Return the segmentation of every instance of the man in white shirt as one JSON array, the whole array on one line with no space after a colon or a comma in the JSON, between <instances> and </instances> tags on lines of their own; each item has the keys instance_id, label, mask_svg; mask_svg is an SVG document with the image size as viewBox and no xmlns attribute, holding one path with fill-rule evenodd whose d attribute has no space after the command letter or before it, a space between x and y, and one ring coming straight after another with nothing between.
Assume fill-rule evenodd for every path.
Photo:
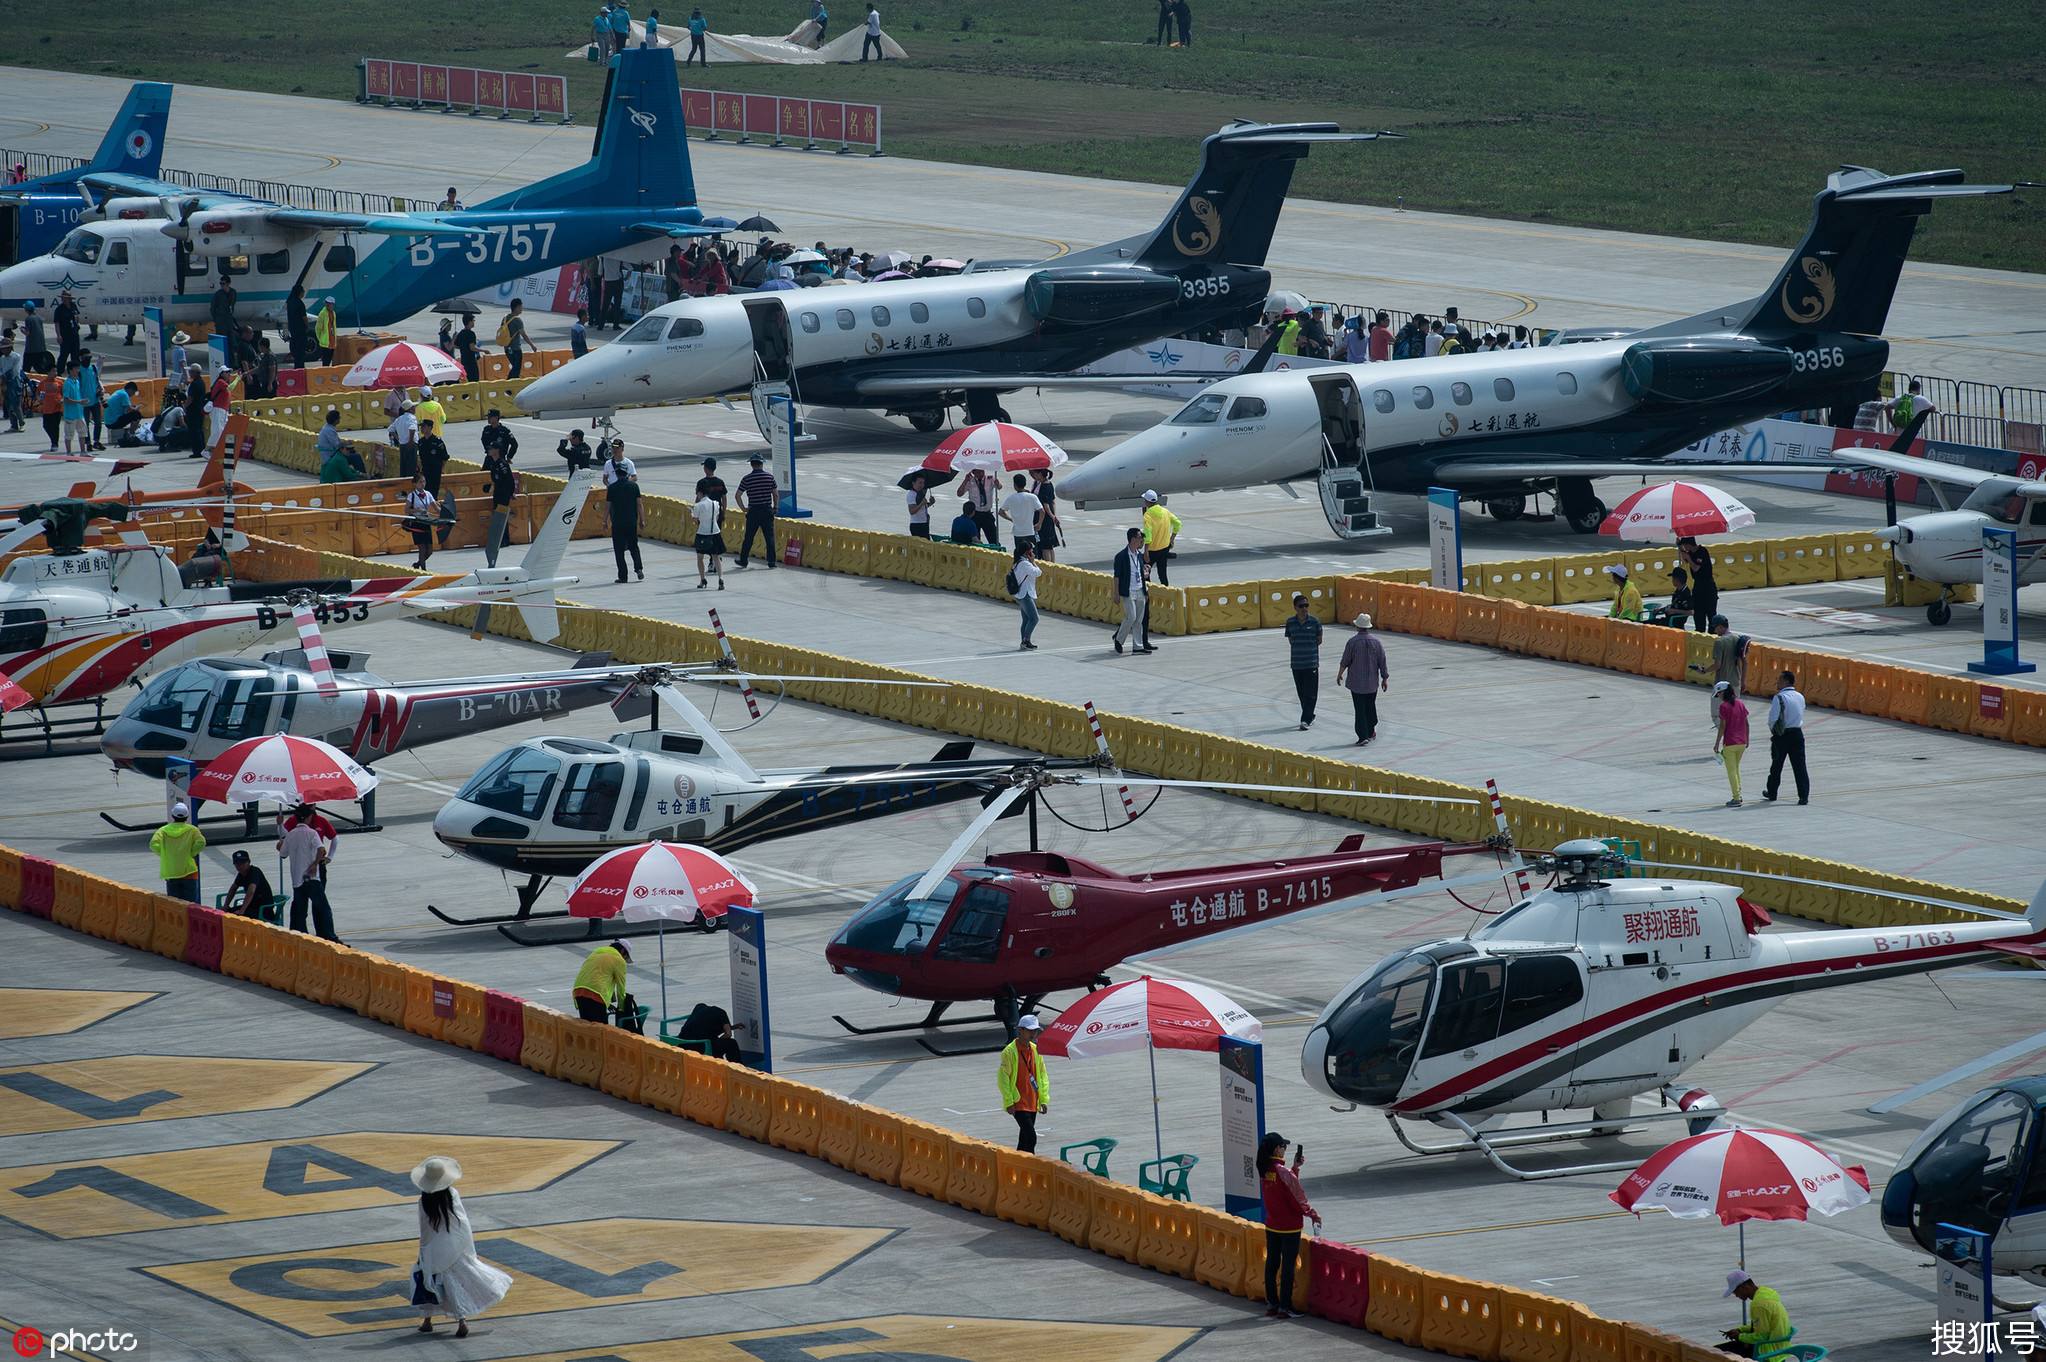
<instances>
[{"instance_id":1,"label":"man in white shirt","mask_svg":"<svg viewBox=\"0 0 2046 1362\"><path fill-rule=\"evenodd\" d=\"M694 505L693 512L696 522L696 533L694 545L699 576L699 589L706 589L708 585L705 563L707 557L717 580L717 590L725 590L722 574L722 555L726 551L722 539L722 509L717 500L706 492Z\"/></svg>"},{"instance_id":2,"label":"man in white shirt","mask_svg":"<svg viewBox=\"0 0 2046 1362\"><path fill-rule=\"evenodd\" d=\"M301 933L307 929L307 911L310 906L313 926L319 938L337 942L331 911L320 869L330 857L326 839L310 819L296 822L280 836L277 846L286 859L292 891L290 929Z\"/></svg>"},{"instance_id":3,"label":"man in white shirt","mask_svg":"<svg viewBox=\"0 0 2046 1362\"><path fill-rule=\"evenodd\" d=\"M609 456L602 465L603 471L602 477L603 485L608 488L611 484L621 478L636 481L636 466L633 461L625 456L622 439L610 440Z\"/></svg>"},{"instance_id":4,"label":"man in white shirt","mask_svg":"<svg viewBox=\"0 0 2046 1362\"><path fill-rule=\"evenodd\" d=\"M1017 583L1015 595L1021 614L1021 650L1037 650L1031 638L1038 621L1038 612L1036 604L1036 585L1043 571L1036 561L1034 543L1023 542L1011 570Z\"/></svg>"},{"instance_id":5,"label":"man in white shirt","mask_svg":"<svg viewBox=\"0 0 2046 1362\"><path fill-rule=\"evenodd\" d=\"M1155 651L1143 637L1147 634L1144 531L1132 527L1126 533L1126 548L1113 559L1113 570L1123 615L1114 635L1114 651L1120 656L1126 643L1132 645L1138 655Z\"/></svg>"},{"instance_id":6,"label":"man in white shirt","mask_svg":"<svg viewBox=\"0 0 2046 1362\"><path fill-rule=\"evenodd\" d=\"M1015 542L1015 558L1020 560L1026 548L1034 550L1044 511L1042 500L1028 489L1028 480L1025 474L1019 472L1012 476L1013 491L1004 498L1000 515L1012 523Z\"/></svg>"},{"instance_id":7,"label":"man in white shirt","mask_svg":"<svg viewBox=\"0 0 2046 1362\"><path fill-rule=\"evenodd\" d=\"M1785 760L1789 761L1797 790L1799 806L1809 804L1809 787L1804 740L1805 698L1795 688L1793 672L1783 670L1780 674L1778 689L1769 706L1767 721L1770 734L1770 766L1763 795L1764 802L1775 802Z\"/></svg>"},{"instance_id":8,"label":"man in white shirt","mask_svg":"<svg viewBox=\"0 0 2046 1362\"><path fill-rule=\"evenodd\" d=\"M881 16L874 4L870 3L866 5L865 34L863 40L861 62L869 60L867 53L871 49L874 54L874 60L881 60L885 59L881 43Z\"/></svg>"},{"instance_id":9,"label":"man in white shirt","mask_svg":"<svg viewBox=\"0 0 2046 1362\"><path fill-rule=\"evenodd\" d=\"M1438 320L1430 323L1425 342L1425 357L1436 357L1440 352L1445 341L1445 333L1443 323Z\"/></svg>"},{"instance_id":10,"label":"man in white shirt","mask_svg":"<svg viewBox=\"0 0 2046 1362\"><path fill-rule=\"evenodd\" d=\"M399 450L399 475L409 481L417 472L417 455L418 425L413 403L408 400L402 402L387 431L388 442Z\"/></svg>"}]
</instances>

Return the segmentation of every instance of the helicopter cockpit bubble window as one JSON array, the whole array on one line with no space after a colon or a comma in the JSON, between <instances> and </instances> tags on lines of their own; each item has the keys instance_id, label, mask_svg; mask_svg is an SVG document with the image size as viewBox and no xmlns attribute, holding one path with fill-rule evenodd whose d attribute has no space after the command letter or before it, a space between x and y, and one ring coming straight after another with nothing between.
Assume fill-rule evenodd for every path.
<instances>
[{"instance_id":1,"label":"helicopter cockpit bubble window","mask_svg":"<svg viewBox=\"0 0 2046 1362\"><path fill-rule=\"evenodd\" d=\"M556 826L590 832L604 832L609 830L622 791L625 768L622 762L579 762L568 773L552 819Z\"/></svg>"},{"instance_id":2,"label":"helicopter cockpit bubble window","mask_svg":"<svg viewBox=\"0 0 2046 1362\"><path fill-rule=\"evenodd\" d=\"M949 878L940 882L933 898L912 901L907 896L921 875L906 876L848 922L839 932L835 942L852 948L890 954L921 954L932 938L959 889L958 881Z\"/></svg>"},{"instance_id":3,"label":"helicopter cockpit bubble window","mask_svg":"<svg viewBox=\"0 0 2046 1362\"><path fill-rule=\"evenodd\" d=\"M1325 1074L1332 1091L1349 1100L1372 1105L1385 1105L1396 1098L1416 1054L1426 1016L1435 969L1434 959L1418 949L1387 960L1332 1013L1325 1025L1329 1035Z\"/></svg>"},{"instance_id":4,"label":"helicopter cockpit bubble window","mask_svg":"<svg viewBox=\"0 0 2046 1362\"><path fill-rule=\"evenodd\" d=\"M1220 420L1228 401L1226 396L1219 394L1207 394L1194 399L1169 419L1172 425L1200 425L1213 424Z\"/></svg>"},{"instance_id":5,"label":"helicopter cockpit bubble window","mask_svg":"<svg viewBox=\"0 0 2046 1362\"><path fill-rule=\"evenodd\" d=\"M196 732L202 715L213 690L213 678L202 668L194 663L170 670L146 688L131 718L140 723L187 732Z\"/></svg>"},{"instance_id":6,"label":"helicopter cockpit bubble window","mask_svg":"<svg viewBox=\"0 0 2046 1362\"><path fill-rule=\"evenodd\" d=\"M562 762L532 748L520 747L505 751L481 769L458 793L458 798L483 807L525 818L537 818L551 794Z\"/></svg>"},{"instance_id":7,"label":"helicopter cockpit bubble window","mask_svg":"<svg viewBox=\"0 0 2046 1362\"><path fill-rule=\"evenodd\" d=\"M1010 904L1010 896L1007 890L982 883L970 887L953 923L934 952L936 959L984 963L993 963L996 959L1006 923L1006 917Z\"/></svg>"},{"instance_id":8,"label":"helicopter cockpit bubble window","mask_svg":"<svg viewBox=\"0 0 2046 1362\"><path fill-rule=\"evenodd\" d=\"M1471 933L1472 940L1528 942L1565 942L1577 937L1577 908L1572 902L1552 895L1537 895L1515 905L1488 921Z\"/></svg>"}]
</instances>

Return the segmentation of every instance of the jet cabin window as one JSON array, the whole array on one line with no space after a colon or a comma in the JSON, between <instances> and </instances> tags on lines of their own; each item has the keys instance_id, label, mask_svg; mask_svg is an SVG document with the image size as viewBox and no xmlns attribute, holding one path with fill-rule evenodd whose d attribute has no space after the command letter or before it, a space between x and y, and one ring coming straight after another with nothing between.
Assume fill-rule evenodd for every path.
<instances>
[{"instance_id":1,"label":"jet cabin window","mask_svg":"<svg viewBox=\"0 0 2046 1362\"><path fill-rule=\"evenodd\" d=\"M1208 394L1196 398L1171 418L1171 425L1203 425L1216 423L1221 417L1228 400L1224 395Z\"/></svg>"},{"instance_id":2,"label":"jet cabin window","mask_svg":"<svg viewBox=\"0 0 2046 1362\"><path fill-rule=\"evenodd\" d=\"M1515 389L1511 380L1503 377L1495 378L1493 385L1495 397L1500 403L1512 403L1515 399Z\"/></svg>"},{"instance_id":3,"label":"jet cabin window","mask_svg":"<svg viewBox=\"0 0 2046 1362\"><path fill-rule=\"evenodd\" d=\"M856 324L856 318L854 312L850 309L838 309L834 317L840 330L852 330Z\"/></svg>"},{"instance_id":4,"label":"jet cabin window","mask_svg":"<svg viewBox=\"0 0 2046 1362\"><path fill-rule=\"evenodd\" d=\"M880 327L888 327L891 322L890 310L884 306L873 306L870 314L873 325Z\"/></svg>"},{"instance_id":5,"label":"jet cabin window","mask_svg":"<svg viewBox=\"0 0 2046 1362\"><path fill-rule=\"evenodd\" d=\"M704 333L704 326L702 320L691 317L679 317L674 319L667 332L667 339L671 341L701 337Z\"/></svg>"},{"instance_id":6,"label":"jet cabin window","mask_svg":"<svg viewBox=\"0 0 2046 1362\"><path fill-rule=\"evenodd\" d=\"M1433 408L1434 403L1434 395L1430 387L1423 385L1417 385L1412 390L1414 403L1417 409L1425 410Z\"/></svg>"},{"instance_id":7,"label":"jet cabin window","mask_svg":"<svg viewBox=\"0 0 2046 1362\"><path fill-rule=\"evenodd\" d=\"M140 723L196 733L202 712L212 692L211 676L199 667L187 666L171 671L150 685L141 696L133 717Z\"/></svg>"},{"instance_id":8,"label":"jet cabin window","mask_svg":"<svg viewBox=\"0 0 2046 1362\"><path fill-rule=\"evenodd\" d=\"M619 338L621 344L644 344L656 342L662 338L668 319L660 316L649 316L637 323Z\"/></svg>"},{"instance_id":9,"label":"jet cabin window","mask_svg":"<svg viewBox=\"0 0 2046 1362\"><path fill-rule=\"evenodd\" d=\"M1563 396L1574 395L1578 390L1578 384L1575 374L1566 371L1556 374L1557 392Z\"/></svg>"},{"instance_id":10,"label":"jet cabin window","mask_svg":"<svg viewBox=\"0 0 2046 1362\"><path fill-rule=\"evenodd\" d=\"M102 238L89 231L75 230L64 238L54 253L61 258L87 264L97 264L103 244Z\"/></svg>"},{"instance_id":11,"label":"jet cabin window","mask_svg":"<svg viewBox=\"0 0 2046 1362\"><path fill-rule=\"evenodd\" d=\"M1246 396L1235 399L1226 419L1233 421L1260 419L1267 415L1267 405L1262 398Z\"/></svg>"},{"instance_id":12,"label":"jet cabin window","mask_svg":"<svg viewBox=\"0 0 2046 1362\"><path fill-rule=\"evenodd\" d=\"M977 319L984 317L986 310L986 306L983 300L977 297L968 297L967 302L967 310L970 317Z\"/></svg>"},{"instance_id":13,"label":"jet cabin window","mask_svg":"<svg viewBox=\"0 0 2046 1362\"><path fill-rule=\"evenodd\" d=\"M234 276L239 276L248 274L250 270L250 260L247 254L221 258L220 270L223 275Z\"/></svg>"},{"instance_id":14,"label":"jet cabin window","mask_svg":"<svg viewBox=\"0 0 2046 1362\"><path fill-rule=\"evenodd\" d=\"M458 798L482 807L530 819L537 818L551 793L562 764L559 760L522 746L505 752L485 766L459 791Z\"/></svg>"},{"instance_id":15,"label":"jet cabin window","mask_svg":"<svg viewBox=\"0 0 2046 1362\"><path fill-rule=\"evenodd\" d=\"M910 318L913 323L921 324L929 322L929 311L925 304L920 302L910 304Z\"/></svg>"},{"instance_id":16,"label":"jet cabin window","mask_svg":"<svg viewBox=\"0 0 2046 1362\"><path fill-rule=\"evenodd\" d=\"M1456 405L1463 406L1471 405L1473 398L1472 390L1468 384L1461 382L1454 382L1451 387L1452 399Z\"/></svg>"},{"instance_id":17,"label":"jet cabin window","mask_svg":"<svg viewBox=\"0 0 2046 1362\"><path fill-rule=\"evenodd\" d=\"M618 762L586 762L577 764L568 775L553 817L555 826L593 832L608 832L623 787L624 765Z\"/></svg>"},{"instance_id":18,"label":"jet cabin window","mask_svg":"<svg viewBox=\"0 0 2046 1362\"><path fill-rule=\"evenodd\" d=\"M1392 413L1395 408L1395 400L1392 393L1385 389L1378 389L1373 392L1373 403L1375 410L1381 413Z\"/></svg>"},{"instance_id":19,"label":"jet cabin window","mask_svg":"<svg viewBox=\"0 0 2046 1362\"><path fill-rule=\"evenodd\" d=\"M813 312L805 312L800 314L799 321L803 332L814 334L821 330L821 322L819 316Z\"/></svg>"}]
</instances>

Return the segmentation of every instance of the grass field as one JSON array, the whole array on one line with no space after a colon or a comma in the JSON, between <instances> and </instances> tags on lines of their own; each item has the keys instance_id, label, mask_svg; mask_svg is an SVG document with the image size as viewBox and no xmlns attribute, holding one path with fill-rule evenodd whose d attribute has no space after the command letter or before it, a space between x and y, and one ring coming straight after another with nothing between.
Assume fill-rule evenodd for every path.
<instances>
[{"instance_id":1,"label":"grass field","mask_svg":"<svg viewBox=\"0 0 2046 1362\"><path fill-rule=\"evenodd\" d=\"M1681 0L1643 10L1606 0L1479 0L1459 6L1391 0L1365 7L1331 0L1196 0L1192 48L1153 48L1153 0L1008 0L885 0L884 17L910 62L809 68L721 66L689 83L746 91L879 100L888 149L898 154L1171 183L1190 173L1196 139L1231 117L1336 119L1347 128L1395 129L1407 140L1316 152L1294 181L1300 195L1480 215L1790 246L1827 171L1845 161L1897 172L1959 165L1978 180L2046 179L2046 30L2035 4L1988 0L1952 8L1878 0L1847 7ZM195 0L173 12L135 0L101 0L84 26L47 7L0 0L0 62L342 98L355 91L355 61L365 54L567 74L576 115L586 121L600 91L596 67L560 57L584 37L596 0L577 6L508 0L416 6L333 0L299 19L274 8ZM2046 272L2046 190L2023 190L2014 198L1943 205L1922 227L1913 254L1924 259ZM804 2L745 0L706 7L716 30L785 33L808 14ZM864 6L833 0L834 34Z\"/></svg>"}]
</instances>

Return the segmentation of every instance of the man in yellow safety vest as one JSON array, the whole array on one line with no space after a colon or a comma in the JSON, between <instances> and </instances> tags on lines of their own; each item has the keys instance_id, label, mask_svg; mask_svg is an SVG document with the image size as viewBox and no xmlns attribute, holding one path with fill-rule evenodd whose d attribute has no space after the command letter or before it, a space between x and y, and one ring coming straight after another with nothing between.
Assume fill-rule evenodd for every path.
<instances>
[{"instance_id":1,"label":"man in yellow safety vest","mask_svg":"<svg viewBox=\"0 0 2046 1362\"><path fill-rule=\"evenodd\" d=\"M1624 563L1611 566L1608 571L1615 584L1615 596L1609 612L1610 618L1640 622L1643 617L1643 604L1639 589L1630 581L1628 567Z\"/></svg>"},{"instance_id":2,"label":"man in yellow safety vest","mask_svg":"<svg viewBox=\"0 0 2046 1362\"><path fill-rule=\"evenodd\" d=\"M1019 1018L1017 1036L1001 1053L998 1071L998 1085L1006 1111L1014 1117L1019 1127L1017 1148L1023 1152L1034 1152L1037 1140L1035 1125L1038 1114L1048 1110L1049 1082L1043 1058L1036 1045L1042 1024L1033 1012Z\"/></svg>"},{"instance_id":3,"label":"man in yellow safety vest","mask_svg":"<svg viewBox=\"0 0 2046 1362\"><path fill-rule=\"evenodd\" d=\"M1148 560L1160 585L1169 585L1167 566L1170 548L1182 526L1180 519L1160 503L1157 492L1147 489L1143 494L1144 509L1142 518Z\"/></svg>"}]
</instances>

